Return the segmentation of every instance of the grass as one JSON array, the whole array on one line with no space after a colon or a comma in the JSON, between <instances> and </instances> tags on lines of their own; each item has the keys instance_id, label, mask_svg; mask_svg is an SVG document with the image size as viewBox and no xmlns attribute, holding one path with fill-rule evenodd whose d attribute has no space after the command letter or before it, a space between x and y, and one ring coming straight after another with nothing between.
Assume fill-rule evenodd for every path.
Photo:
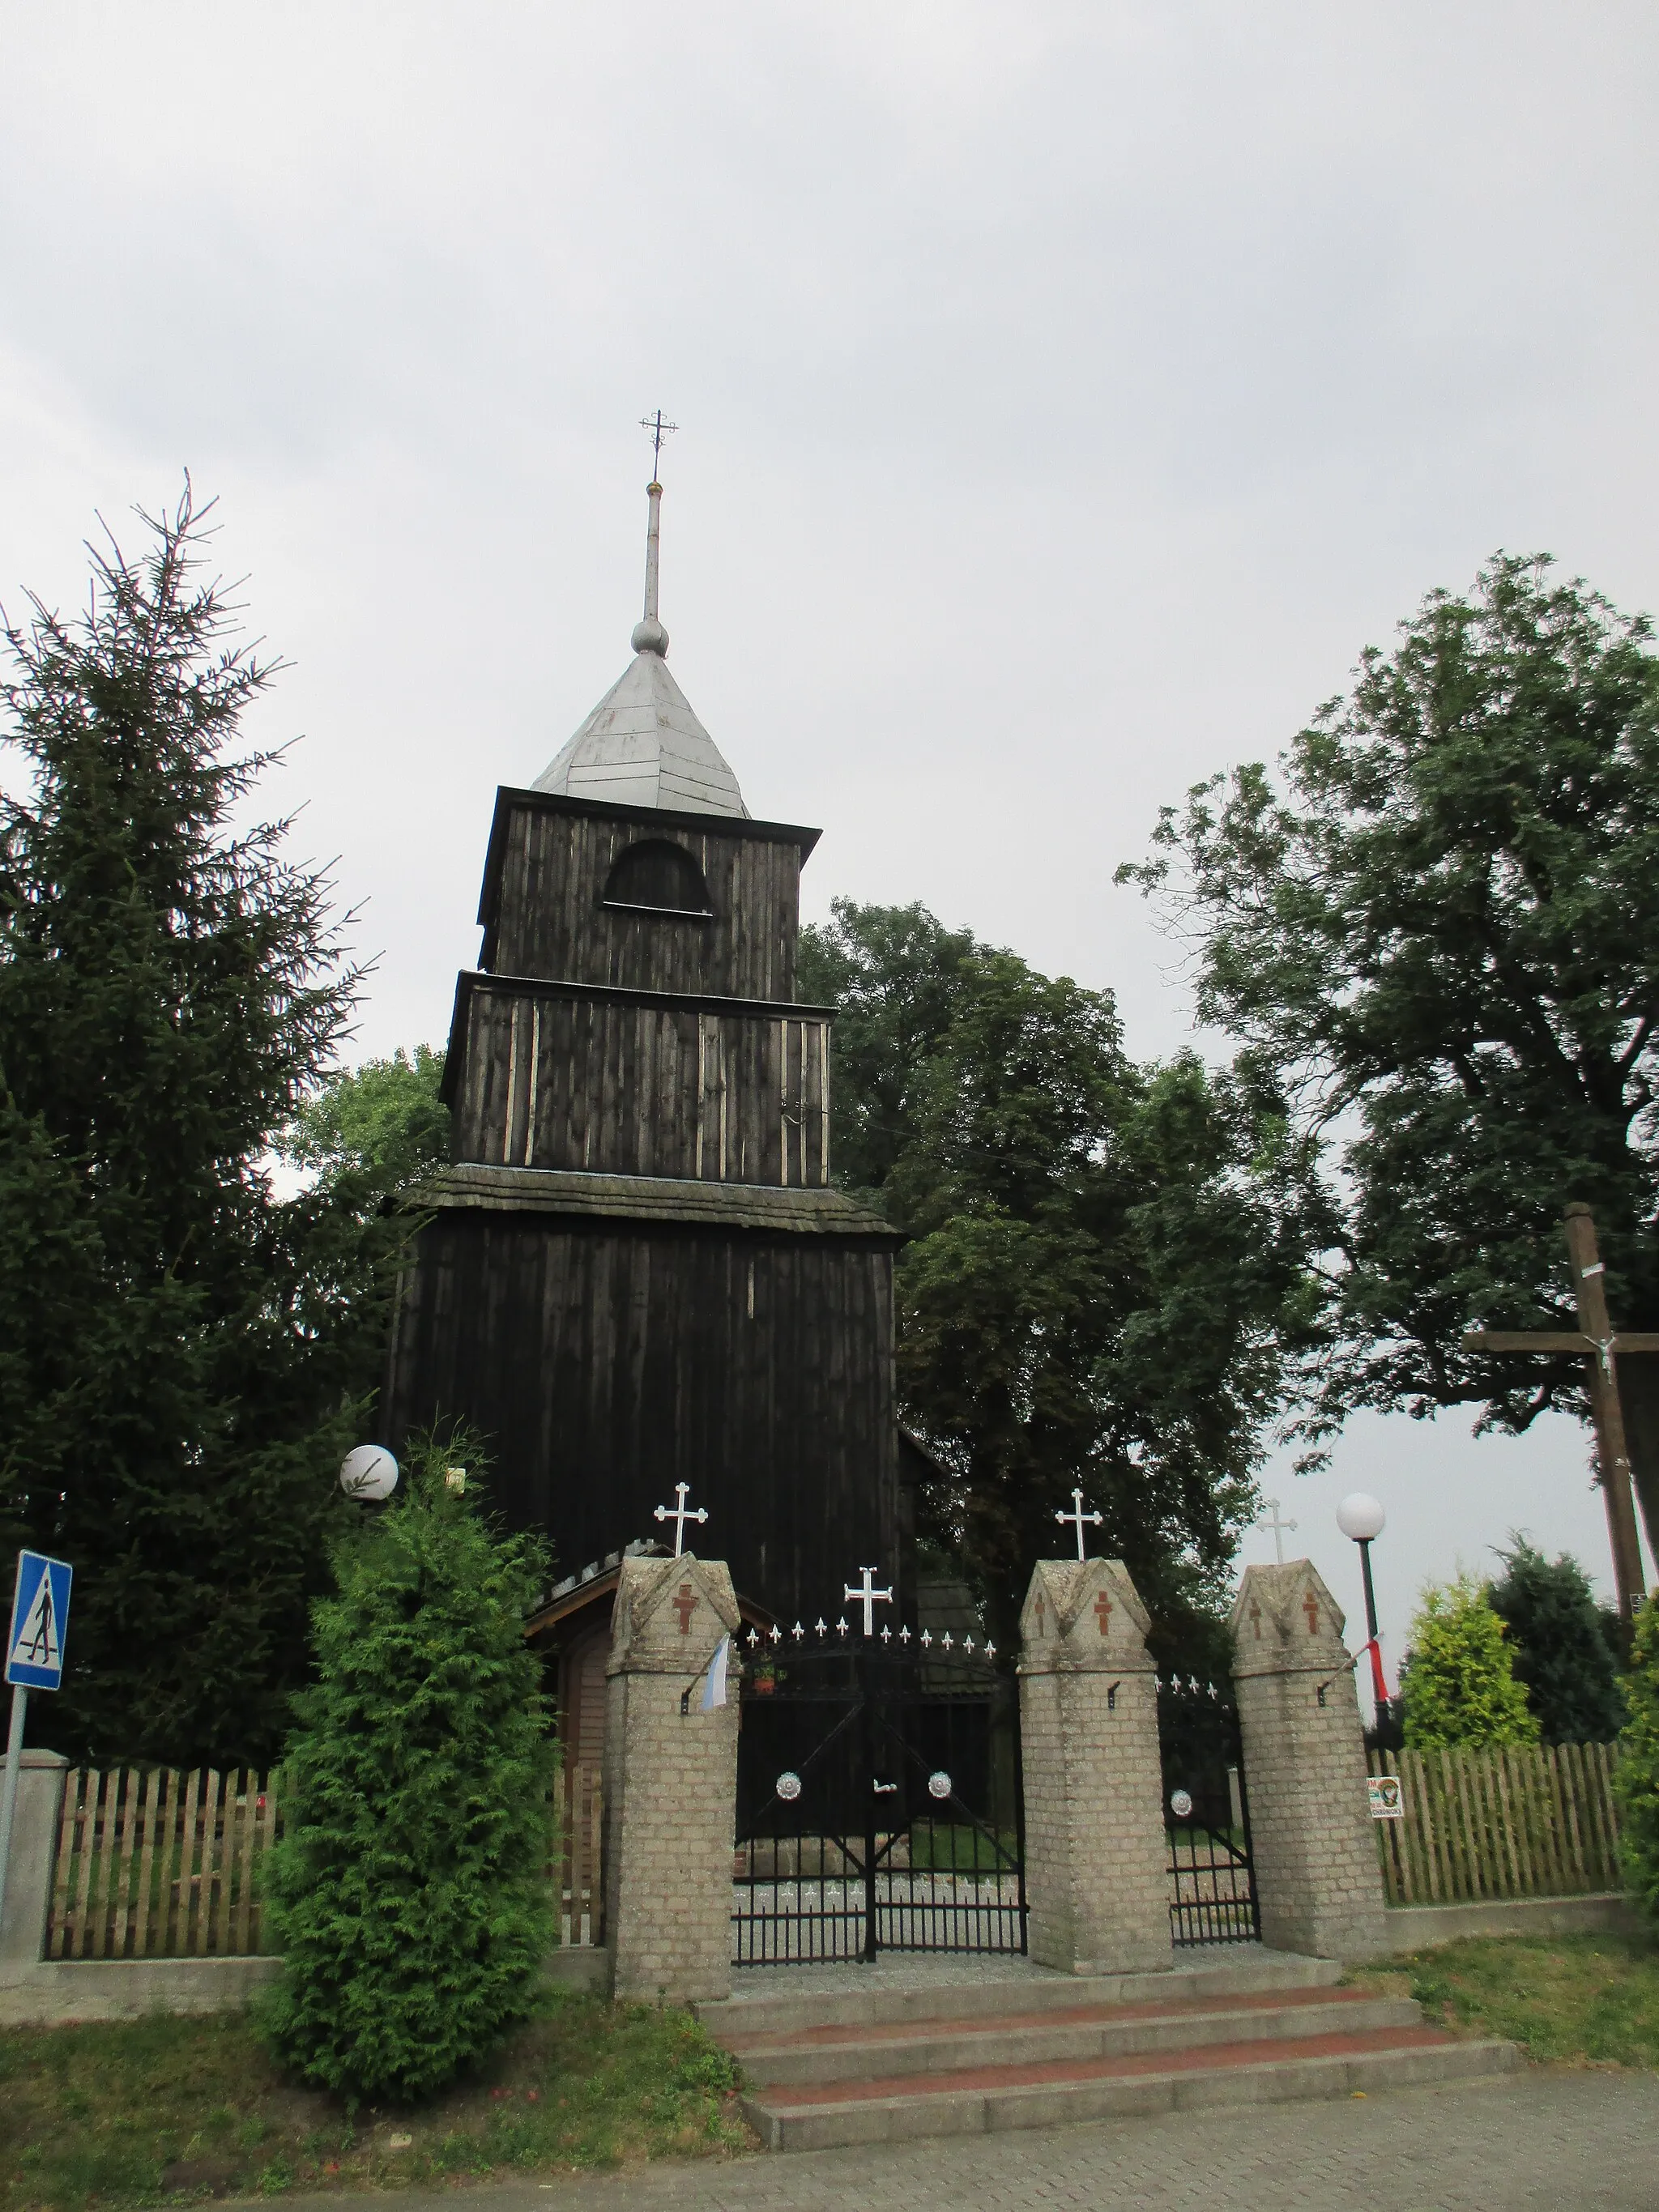
<instances>
[{"instance_id":1,"label":"grass","mask_svg":"<svg viewBox=\"0 0 1659 2212\"><path fill-rule=\"evenodd\" d=\"M1462 2033L1513 2040L1534 2060L1659 2070L1659 1944L1650 1939L1607 1934L1465 1940L1411 1954L1389 1967L1356 1970L1348 1982L1385 1994L1408 1994L1422 2002L1426 2018Z\"/></svg>"},{"instance_id":2,"label":"grass","mask_svg":"<svg viewBox=\"0 0 1659 2212\"><path fill-rule=\"evenodd\" d=\"M1018 1839L1013 1832L1000 1831L994 1835L964 1824L926 1821L915 1824L908 1838L909 1870L1012 1875L1018 1868Z\"/></svg>"},{"instance_id":3,"label":"grass","mask_svg":"<svg viewBox=\"0 0 1659 2212\"><path fill-rule=\"evenodd\" d=\"M715 2155L744 2147L749 2138L735 2112L736 2069L688 2013L551 1994L542 2014L517 2034L484 2071L416 2110L365 2109L352 2117L335 2098L295 2087L274 2064L250 2021L233 2015L0 2031L0 2212L174 2203L218 2197L472 2180L517 2171L596 2169L665 2155Z\"/></svg>"}]
</instances>

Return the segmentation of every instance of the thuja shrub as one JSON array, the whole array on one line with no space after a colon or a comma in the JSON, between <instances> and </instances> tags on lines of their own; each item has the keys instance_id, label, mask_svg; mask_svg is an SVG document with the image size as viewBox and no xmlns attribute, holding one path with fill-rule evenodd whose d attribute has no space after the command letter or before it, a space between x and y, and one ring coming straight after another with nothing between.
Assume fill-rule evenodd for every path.
<instances>
[{"instance_id":1,"label":"thuja shrub","mask_svg":"<svg viewBox=\"0 0 1659 2212\"><path fill-rule=\"evenodd\" d=\"M1659 1592L1656 1592L1637 1613L1630 1670L1624 1685L1628 1713L1614 1777L1614 1790L1619 1805L1621 1846L1631 1896L1650 1924L1659 1932Z\"/></svg>"},{"instance_id":2,"label":"thuja shrub","mask_svg":"<svg viewBox=\"0 0 1659 2212\"><path fill-rule=\"evenodd\" d=\"M544 1582L543 1557L532 1539L499 1534L477 1506L476 1480L460 1490L445 1478L459 1449L424 1438L411 1448L399 1493L334 1554L337 1593L314 1607L315 1686L295 1700L300 1722L285 1754L286 1833L265 1863L270 1917L284 1963L264 2018L276 2054L307 2081L357 2100L414 2100L442 2087L532 2010L538 1969L556 1936L547 1876L554 1753L536 1660L524 1643L524 1620Z\"/></svg>"},{"instance_id":3,"label":"thuja shrub","mask_svg":"<svg viewBox=\"0 0 1659 2212\"><path fill-rule=\"evenodd\" d=\"M1538 1721L1529 1709L1525 1686L1515 1678L1504 1624L1493 1610L1485 1587L1465 1575L1447 1584L1427 1587L1411 1626L1408 1656L1401 1674L1405 1743L1409 1748L1427 1749L1456 1746L1505 1747L1537 1743L1540 1735Z\"/></svg>"}]
</instances>

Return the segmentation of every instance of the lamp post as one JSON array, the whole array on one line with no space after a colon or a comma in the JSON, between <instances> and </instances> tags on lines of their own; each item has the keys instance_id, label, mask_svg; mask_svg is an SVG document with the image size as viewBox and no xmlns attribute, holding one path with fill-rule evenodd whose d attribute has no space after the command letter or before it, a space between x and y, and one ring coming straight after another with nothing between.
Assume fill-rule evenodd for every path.
<instances>
[{"instance_id":1,"label":"lamp post","mask_svg":"<svg viewBox=\"0 0 1659 2212\"><path fill-rule=\"evenodd\" d=\"M1380 1654L1377 1619L1370 1559L1370 1545L1386 1526L1385 1510L1378 1501L1364 1492L1354 1492L1344 1499L1337 1510L1337 1522L1341 1532L1357 1544L1360 1555L1371 1668L1376 1729L1382 1731L1389 1721L1389 1701Z\"/></svg>"}]
</instances>

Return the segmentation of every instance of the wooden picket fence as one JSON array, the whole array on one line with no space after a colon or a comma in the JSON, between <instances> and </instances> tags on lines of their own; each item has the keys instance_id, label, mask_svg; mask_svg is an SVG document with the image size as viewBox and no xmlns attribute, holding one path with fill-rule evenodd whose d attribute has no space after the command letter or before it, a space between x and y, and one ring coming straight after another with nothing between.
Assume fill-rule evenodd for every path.
<instances>
[{"instance_id":1,"label":"wooden picket fence","mask_svg":"<svg viewBox=\"0 0 1659 2212\"><path fill-rule=\"evenodd\" d=\"M556 1886L562 1945L597 1946L603 1942L602 1813L600 1770L597 1765L573 1765L562 1769L556 1802L556 1820L551 1877Z\"/></svg>"},{"instance_id":2,"label":"wooden picket fence","mask_svg":"<svg viewBox=\"0 0 1659 2212\"><path fill-rule=\"evenodd\" d=\"M74 1771L66 1775L46 1954L52 1959L130 1959L165 1956L254 1954L261 1949L261 1920L256 1879L257 1861L280 1829L277 1778L244 1771L112 1769Z\"/></svg>"},{"instance_id":3,"label":"wooden picket fence","mask_svg":"<svg viewBox=\"0 0 1659 2212\"><path fill-rule=\"evenodd\" d=\"M1399 1775L1404 1817L1374 1820L1389 1904L1415 1905L1613 1891L1623 1887L1612 1778L1617 1747L1603 1744L1370 1753L1370 1773Z\"/></svg>"},{"instance_id":4,"label":"wooden picket fence","mask_svg":"<svg viewBox=\"0 0 1659 2212\"><path fill-rule=\"evenodd\" d=\"M67 1774L54 1874L46 1956L65 1960L258 1954L264 1948L258 1874L259 1857L282 1830L279 1772L115 1769L74 1771ZM597 1945L603 1941L602 1806L599 1767L574 1765L560 1775L550 1878L556 1882L562 1944Z\"/></svg>"}]
</instances>

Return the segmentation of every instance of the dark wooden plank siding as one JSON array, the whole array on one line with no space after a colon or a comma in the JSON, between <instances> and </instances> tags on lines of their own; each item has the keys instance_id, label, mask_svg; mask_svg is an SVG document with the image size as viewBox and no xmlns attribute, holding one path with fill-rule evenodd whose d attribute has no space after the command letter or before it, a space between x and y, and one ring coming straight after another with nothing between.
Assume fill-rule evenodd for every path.
<instances>
[{"instance_id":1,"label":"dark wooden plank siding","mask_svg":"<svg viewBox=\"0 0 1659 2212\"><path fill-rule=\"evenodd\" d=\"M683 1479L713 1516L696 1547L730 1562L738 1590L787 1619L836 1618L842 1582L865 1563L893 1572L898 1537L890 1252L839 1240L677 1231L641 1224L593 1224L450 1210L425 1225L404 1283L387 1393L388 1441L430 1419L461 1416L489 1433L496 1463L489 1482L492 1500L514 1525L543 1528L552 1536L562 1575L659 1530L651 1514Z\"/></svg>"},{"instance_id":2,"label":"dark wooden plank siding","mask_svg":"<svg viewBox=\"0 0 1659 2212\"><path fill-rule=\"evenodd\" d=\"M681 992L786 1000L794 997L800 856L798 846L774 836L744 836L734 829L692 831L670 826L647 830L636 822L513 805L507 817L498 902L488 964L496 973ZM646 839L677 844L696 861L707 884L713 915L710 920L623 912L603 903L611 869L623 850Z\"/></svg>"},{"instance_id":3,"label":"dark wooden plank siding","mask_svg":"<svg viewBox=\"0 0 1659 2212\"><path fill-rule=\"evenodd\" d=\"M568 994L520 982L480 981L471 990L456 1100L455 1158L497 1164L820 1188L828 1184L827 1020L772 1008L745 1011L673 1006L621 996Z\"/></svg>"}]
</instances>

